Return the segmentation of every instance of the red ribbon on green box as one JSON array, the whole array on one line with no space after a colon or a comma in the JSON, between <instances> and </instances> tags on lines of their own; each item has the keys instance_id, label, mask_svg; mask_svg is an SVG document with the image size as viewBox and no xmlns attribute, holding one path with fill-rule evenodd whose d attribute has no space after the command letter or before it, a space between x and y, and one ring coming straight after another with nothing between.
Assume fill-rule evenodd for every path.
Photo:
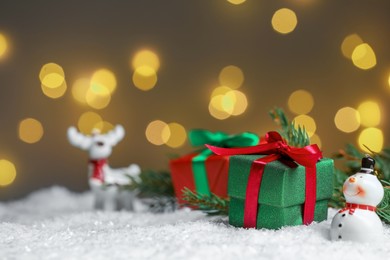
<instances>
[{"instance_id":1,"label":"red ribbon on green box","mask_svg":"<svg viewBox=\"0 0 390 260\"><path fill-rule=\"evenodd\" d=\"M199 129L194 129L189 132L189 137L190 143L194 146L201 146L209 144L221 147L239 147L250 146L255 145L259 143L259 138L256 134L247 132L242 133L234 135L229 135L223 132L212 132L207 130ZM195 187L197 193L210 196L211 194L207 177L206 164L205 166L206 159L214 153L208 149L204 149L196 156L192 158L192 171L194 175L194 179Z\"/></svg>"},{"instance_id":2,"label":"red ribbon on green box","mask_svg":"<svg viewBox=\"0 0 390 260\"><path fill-rule=\"evenodd\" d=\"M249 228L255 228L257 223L258 201L262 178L265 166L272 161L279 160L290 167L296 167L295 162L305 167L306 178L305 193L305 198L303 214L303 224L310 224L314 219L314 215L316 199L316 164L322 157L322 153L317 145L310 145L300 148L288 146L278 132L268 132L266 136L266 143L254 146L237 148L228 148L218 147L211 145L205 145L216 154L222 155L262 154L267 156L258 159L253 162L249 174L245 200L244 213L244 227Z\"/></svg>"}]
</instances>

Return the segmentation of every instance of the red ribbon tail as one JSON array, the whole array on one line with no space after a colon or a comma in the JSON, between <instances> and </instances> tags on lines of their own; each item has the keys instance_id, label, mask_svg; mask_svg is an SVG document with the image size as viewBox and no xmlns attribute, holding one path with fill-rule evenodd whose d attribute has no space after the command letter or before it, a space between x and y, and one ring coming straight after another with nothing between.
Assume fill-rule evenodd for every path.
<instances>
[{"instance_id":1,"label":"red ribbon tail","mask_svg":"<svg viewBox=\"0 0 390 260\"><path fill-rule=\"evenodd\" d=\"M304 225L308 225L314 221L314 217L316 200L316 168L315 166L313 167L306 167L306 178L305 199L303 215L303 223Z\"/></svg>"},{"instance_id":2,"label":"red ribbon tail","mask_svg":"<svg viewBox=\"0 0 390 260\"><path fill-rule=\"evenodd\" d=\"M265 167L267 163L277 160L280 156L276 154L274 154L256 160L252 163L248 179L248 183L247 185L245 202L244 215L244 219L243 228L256 228L257 224L258 202L262 178Z\"/></svg>"},{"instance_id":3,"label":"red ribbon tail","mask_svg":"<svg viewBox=\"0 0 390 260\"><path fill-rule=\"evenodd\" d=\"M258 205L258 195L260 190L261 182L264 170L265 163L256 161L252 165L248 179L248 183L246 192L246 196L244 212L244 219L243 228L256 228L257 219Z\"/></svg>"}]
</instances>

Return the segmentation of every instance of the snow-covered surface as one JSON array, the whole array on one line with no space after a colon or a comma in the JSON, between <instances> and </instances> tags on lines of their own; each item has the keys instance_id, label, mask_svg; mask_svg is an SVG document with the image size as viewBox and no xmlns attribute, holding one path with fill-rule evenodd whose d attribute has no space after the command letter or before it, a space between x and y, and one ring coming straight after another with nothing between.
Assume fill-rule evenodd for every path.
<instances>
[{"instance_id":1,"label":"snow-covered surface","mask_svg":"<svg viewBox=\"0 0 390 260\"><path fill-rule=\"evenodd\" d=\"M328 221L307 226L286 227L280 230L247 230L229 226L225 218L216 217L210 218L201 213L183 209L172 213L156 214L146 212L139 205L137 212L97 212L92 210L92 193L75 194L62 187L52 187L32 194L23 200L0 204L0 259L153 259L310 259L390 259L390 228L385 226L385 240L378 243L365 244L349 242L329 242L329 233L330 223L335 211L330 209Z\"/></svg>"}]
</instances>

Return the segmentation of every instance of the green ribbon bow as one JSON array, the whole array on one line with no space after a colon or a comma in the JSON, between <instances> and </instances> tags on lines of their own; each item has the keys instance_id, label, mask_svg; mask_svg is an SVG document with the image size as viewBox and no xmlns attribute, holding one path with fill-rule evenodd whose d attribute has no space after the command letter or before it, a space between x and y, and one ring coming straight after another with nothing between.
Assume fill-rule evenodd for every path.
<instances>
[{"instance_id":1,"label":"green ribbon bow","mask_svg":"<svg viewBox=\"0 0 390 260\"><path fill-rule=\"evenodd\" d=\"M229 135L223 132L211 132L207 130L199 129L194 129L189 132L189 140L192 146L204 146L205 144L209 144L214 146L230 148L231 147L243 147L257 145L259 142L259 138L256 134L248 132L244 132L239 134L233 135ZM211 195L210 188L208 182L205 160L214 153L207 148L203 148L198 155L192 158L192 169L194 176L195 188L197 193L209 196Z\"/></svg>"}]
</instances>

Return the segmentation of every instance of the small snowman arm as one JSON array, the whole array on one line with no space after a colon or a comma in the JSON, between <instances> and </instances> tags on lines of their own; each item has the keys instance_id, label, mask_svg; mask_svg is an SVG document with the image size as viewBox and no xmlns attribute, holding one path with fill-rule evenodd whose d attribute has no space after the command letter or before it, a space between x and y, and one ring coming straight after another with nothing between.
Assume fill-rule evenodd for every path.
<instances>
[{"instance_id":1,"label":"small snowman arm","mask_svg":"<svg viewBox=\"0 0 390 260\"><path fill-rule=\"evenodd\" d=\"M79 148L83 150L88 150L90 147L92 143L92 139L91 138L80 133L79 133L75 127L70 127L67 132L68 139L70 143L74 146Z\"/></svg>"},{"instance_id":2,"label":"small snowman arm","mask_svg":"<svg viewBox=\"0 0 390 260\"><path fill-rule=\"evenodd\" d=\"M125 131L122 125L116 125L114 129L110 131L106 134L107 141L113 146L114 146L118 143L123 139L125 135Z\"/></svg>"}]
</instances>

